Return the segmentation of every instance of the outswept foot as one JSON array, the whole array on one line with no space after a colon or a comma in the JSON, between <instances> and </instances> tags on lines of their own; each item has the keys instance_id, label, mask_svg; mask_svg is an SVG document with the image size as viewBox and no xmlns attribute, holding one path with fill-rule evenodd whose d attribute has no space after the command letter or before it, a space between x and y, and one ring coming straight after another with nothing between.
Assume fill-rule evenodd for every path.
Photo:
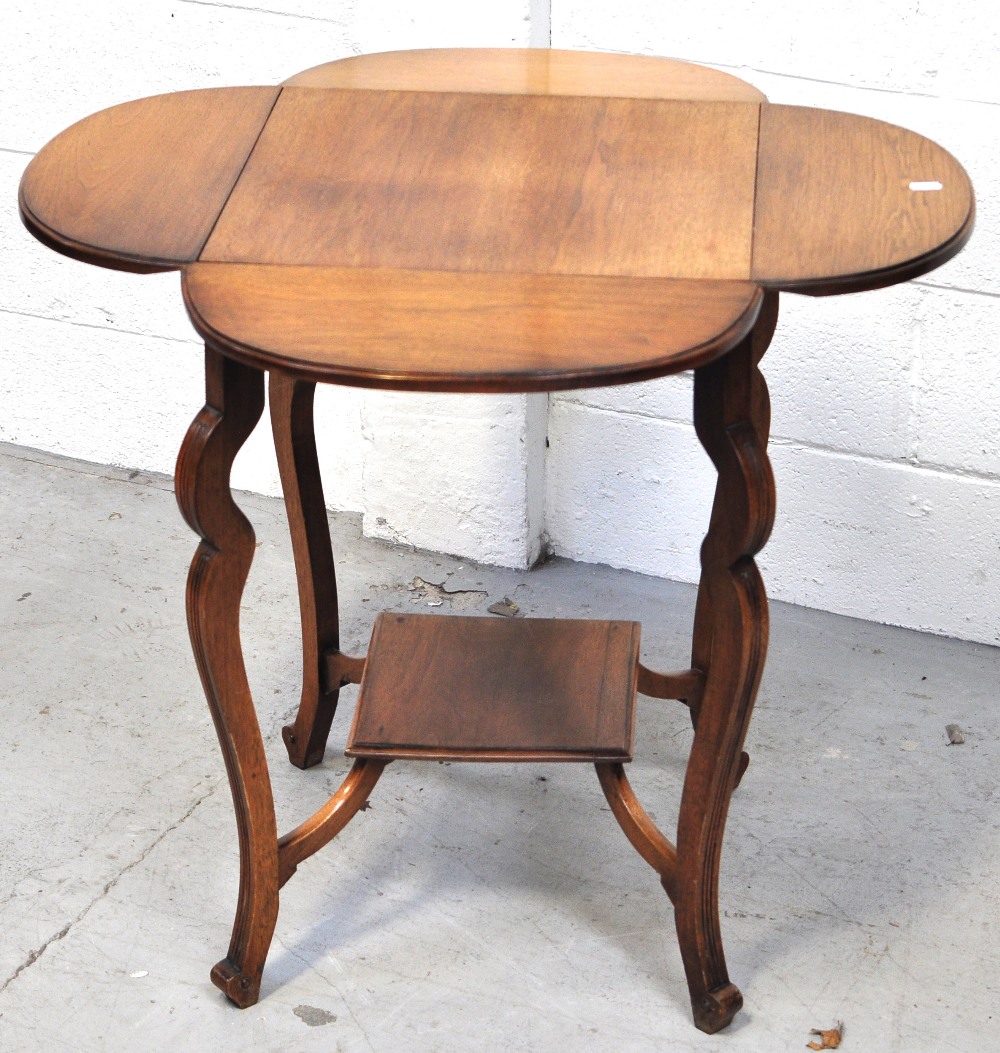
<instances>
[{"instance_id":1,"label":"outswept foot","mask_svg":"<svg viewBox=\"0 0 1000 1053\"><path fill-rule=\"evenodd\" d=\"M741 992L734 984L728 983L692 998L692 1007L695 1026L700 1030L708 1034L713 1034L728 1026L742 1007L743 999Z\"/></svg>"},{"instance_id":2,"label":"outswept foot","mask_svg":"<svg viewBox=\"0 0 1000 1053\"><path fill-rule=\"evenodd\" d=\"M211 982L219 988L231 1002L241 1009L248 1008L258 1002L263 970L263 961L252 975L244 975L236 965L227 957L216 964L211 971Z\"/></svg>"}]
</instances>

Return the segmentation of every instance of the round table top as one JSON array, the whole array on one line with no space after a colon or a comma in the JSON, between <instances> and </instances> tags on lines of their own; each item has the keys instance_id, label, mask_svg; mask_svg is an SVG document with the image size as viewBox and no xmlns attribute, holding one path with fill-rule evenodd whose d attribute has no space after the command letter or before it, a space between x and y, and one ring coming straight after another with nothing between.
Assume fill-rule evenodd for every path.
<instances>
[{"instance_id":1,"label":"round table top","mask_svg":"<svg viewBox=\"0 0 1000 1053\"><path fill-rule=\"evenodd\" d=\"M732 76L691 64L643 56L536 50L432 50L353 57L310 69L275 87L216 88L161 95L112 107L69 127L40 151L22 177L19 206L27 228L52 248L88 262L128 270L182 269L185 301L197 330L234 357L323 381L424 390L527 391L626 382L691 368L731 349L753 326L765 288L823 295L881 287L928 272L958 252L973 229L974 199L968 176L951 154L914 132L846 113L769 104L757 90Z\"/></svg>"}]
</instances>

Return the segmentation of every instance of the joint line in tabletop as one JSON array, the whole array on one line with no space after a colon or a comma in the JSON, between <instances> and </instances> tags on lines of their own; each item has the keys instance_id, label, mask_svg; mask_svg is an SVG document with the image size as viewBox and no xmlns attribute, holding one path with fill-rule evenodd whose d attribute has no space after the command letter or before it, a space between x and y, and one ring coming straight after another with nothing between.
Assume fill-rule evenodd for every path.
<instances>
[{"instance_id":1,"label":"joint line in tabletop","mask_svg":"<svg viewBox=\"0 0 1000 1053\"><path fill-rule=\"evenodd\" d=\"M270 108L238 173L231 186L204 240L199 249L194 261L199 261L216 228L216 227L244 173L268 124L276 106L284 91L284 87L278 86L277 92Z\"/></svg>"}]
</instances>

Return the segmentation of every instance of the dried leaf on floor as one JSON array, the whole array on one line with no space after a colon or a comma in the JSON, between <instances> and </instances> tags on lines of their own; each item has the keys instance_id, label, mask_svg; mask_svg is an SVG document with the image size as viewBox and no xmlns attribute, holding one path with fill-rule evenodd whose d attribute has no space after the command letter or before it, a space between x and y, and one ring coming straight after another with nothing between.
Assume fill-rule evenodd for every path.
<instances>
[{"instance_id":1,"label":"dried leaf on floor","mask_svg":"<svg viewBox=\"0 0 1000 1053\"><path fill-rule=\"evenodd\" d=\"M517 615L519 611L519 606L512 601L509 597L504 597L503 601L492 604L487 608L488 613L508 617L513 617Z\"/></svg>"},{"instance_id":2,"label":"dried leaf on floor","mask_svg":"<svg viewBox=\"0 0 1000 1053\"><path fill-rule=\"evenodd\" d=\"M834 1027L826 1030L816 1029L811 1029L810 1034L817 1035L821 1038L819 1042L813 1041L807 1043L807 1048L814 1050L821 1050L836 1049L840 1047L842 1041L844 1030L844 1025L842 1021L838 1021Z\"/></svg>"}]
</instances>

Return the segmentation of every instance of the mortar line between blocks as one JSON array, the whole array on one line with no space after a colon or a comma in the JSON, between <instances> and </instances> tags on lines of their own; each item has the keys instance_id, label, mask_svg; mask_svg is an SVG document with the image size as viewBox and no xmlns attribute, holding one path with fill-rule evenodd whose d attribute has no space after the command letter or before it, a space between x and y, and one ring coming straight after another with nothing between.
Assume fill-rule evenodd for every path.
<instances>
[{"instance_id":1,"label":"mortar line between blocks","mask_svg":"<svg viewBox=\"0 0 1000 1053\"><path fill-rule=\"evenodd\" d=\"M233 3L224 3L217 0L180 0L180 2L192 5L227 9L240 11L250 15L259 14L268 14L288 18L320 22L325 24L344 25L343 21L335 19L312 15Z\"/></svg>"},{"instance_id":2,"label":"mortar line between blocks","mask_svg":"<svg viewBox=\"0 0 1000 1053\"><path fill-rule=\"evenodd\" d=\"M193 337L191 339L126 329L113 326L53 317L28 311L22 311L0 306L0 313L22 317L26 317L62 325L74 326L125 335L134 336L146 339L158 340L184 344L189 344L201 348L201 343Z\"/></svg>"},{"instance_id":3,"label":"mortar line between blocks","mask_svg":"<svg viewBox=\"0 0 1000 1053\"><path fill-rule=\"evenodd\" d=\"M956 286L952 286L928 281L915 280L910 283L917 287L946 292L953 292L967 295L980 296L993 299L1000 299L1000 292L995 292L987 290L980 290Z\"/></svg>"},{"instance_id":4,"label":"mortar line between blocks","mask_svg":"<svg viewBox=\"0 0 1000 1053\"><path fill-rule=\"evenodd\" d=\"M967 479L1000 485L1000 476L994 473L920 460L909 457L894 458L812 442L799 438L772 434L769 440L769 447L796 448L822 453L845 460L852 460L898 468L907 468L950 477ZM647 420L693 433L692 421L657 415L632 409L612 409L570 399L559 399L575 407L596 413L617 417L626 416Z\"/></svg>"},{"instance_id":5,"label":"mortar line between blocks","mask_svg":"<svg viewBox=\"0 0 1000 1053\"><path fill-rule=\"evenodd\" d=\"M755 73L788 80L794 80L827 85L858 91L868 91L914 98L925 98L949 102L967 103L977 105L1000 106L1000 102L986 99L968 98L935 94L931 92L865 85L807 76L801 74L780 72L749 66L717 63L702 59L690 59L693 61L721 69Z\"/></svg>"}]
</instances>

